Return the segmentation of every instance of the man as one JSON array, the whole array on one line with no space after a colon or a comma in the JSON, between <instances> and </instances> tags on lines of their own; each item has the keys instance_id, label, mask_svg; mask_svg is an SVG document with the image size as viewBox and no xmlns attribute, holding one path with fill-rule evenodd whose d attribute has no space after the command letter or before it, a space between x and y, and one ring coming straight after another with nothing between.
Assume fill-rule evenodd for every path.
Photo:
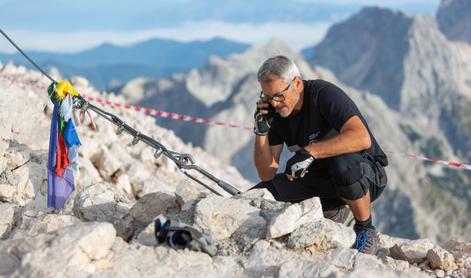
<instances>
[{"instance_id":1,"label":"man","mask_svg":"<svg viewBox=\"0 0 471 278\"><path fill-rule=\"evenodd\" d=\"M254 159L258 174L262 181L253 188L267 188L278 201L297 202L316 196L320 197L325 217L341 223L349 212L345 204L350 208L355 219L354 230L357 236L354 247L360 252L373 254L377 251L378 235L371 220L371 203L381 194L387 181L383 167L388 164L387 158L371 133L365 120L354 103L342 90L331 83L321 80L302 80L299 71L293 61L283 55L267 59L258 71L258 80L262 89L255 114L254 131L256 135L254 150ZM283 142L294 155L287 161L284 173L277 174Z\"/></svg>"}]
</instances>

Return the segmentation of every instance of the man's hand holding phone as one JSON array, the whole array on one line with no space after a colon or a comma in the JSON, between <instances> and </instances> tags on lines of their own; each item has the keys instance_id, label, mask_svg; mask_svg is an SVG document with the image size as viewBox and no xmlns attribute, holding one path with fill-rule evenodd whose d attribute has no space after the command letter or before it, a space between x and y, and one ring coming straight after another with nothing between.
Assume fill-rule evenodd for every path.
<instances>
[{"instance_id":1,"label":"man's hand holding phone","mask_svg":"<svg viewBox=\"0 0 471 278\"><path fill-rule=\"evenodd\" d=\"M257 102L257 108L254 115L254 132L256 135L263 136L267 135L271 127L271 125L274 119L275 113L276 113L274 108L268 101L261 99L260 98Z\"/></svg>"}]
</instances>

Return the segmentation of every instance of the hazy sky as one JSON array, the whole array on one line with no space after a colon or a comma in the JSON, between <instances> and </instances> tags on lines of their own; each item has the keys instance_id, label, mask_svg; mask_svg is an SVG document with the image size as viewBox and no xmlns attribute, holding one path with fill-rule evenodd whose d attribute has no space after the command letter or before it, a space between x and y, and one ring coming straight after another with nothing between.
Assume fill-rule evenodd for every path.
<instances>
[{"instance_id":1,"label":"hazy sky","mask_svg":"<svg viewBox=\"0 0 471 278\"><path fill-rule=\"evenodd\" d=\"M409 14L434 14L439 4L439 0L274 0L268 1L256 0L248 1L226 0L183 0L161 1L150 0L130 1L121 0L77 1L47 0L0 0L0 26L27 50L43 50L65 52L73 52L96 46L104 42L110 42L118 44L127 44L155 37L168 38L183 41L198 39L206 39L217 36L258 45L262 44L272 37L278 37L287 42L293 49L298 50L316 43L321 40L330 25L346 18L363 7L374 5L403 11ZM4 39L0 39L0 52L14 52Z\"/></svg>"}]
</instances>

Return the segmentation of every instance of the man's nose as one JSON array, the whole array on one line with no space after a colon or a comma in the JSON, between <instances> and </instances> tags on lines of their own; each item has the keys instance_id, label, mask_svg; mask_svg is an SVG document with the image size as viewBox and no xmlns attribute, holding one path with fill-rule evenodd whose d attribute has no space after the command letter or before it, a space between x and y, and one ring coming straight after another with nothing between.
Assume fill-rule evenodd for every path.
<instances>
[{"instance_id":1,"label":"man's nose","mask_svg":"<svg viewBox=\"0 0 471 278\"><path fill-rule=\"evenodd\" d=\"M281 102L282 101L273 100L275 99L270 99L269 101L272 106L276 108L276 106L278 106Z\"/></svg>"}]
</instances>

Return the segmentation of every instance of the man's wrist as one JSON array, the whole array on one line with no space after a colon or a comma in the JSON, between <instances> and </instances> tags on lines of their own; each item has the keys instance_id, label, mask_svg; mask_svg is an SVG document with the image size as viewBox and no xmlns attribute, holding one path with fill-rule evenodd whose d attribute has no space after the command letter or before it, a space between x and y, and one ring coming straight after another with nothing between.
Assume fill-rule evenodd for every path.
<instances>
[{"instance_id":1,"label":"man's wrist","mask_svg":"<svg viewBox=\"0 0 471 278\"><path fill-rule=\"evenodd\" d=\"M260 132L255 129L254 130L254 134L257 136L267 136L268 134L268 132Z\"/></svg>"},{"instance_id":2,"label":"man's wrist","mask_svg":"<svg viewBox=\"0 0 471 278\"><path fill-rule=\"evenodd\" d=\"M307 146L301 149L302 150L312 157L313 158L315 159L313 160L317 160L317 157L311 153L313 152L307 149Z\"/></svg>"}]
</instances>

